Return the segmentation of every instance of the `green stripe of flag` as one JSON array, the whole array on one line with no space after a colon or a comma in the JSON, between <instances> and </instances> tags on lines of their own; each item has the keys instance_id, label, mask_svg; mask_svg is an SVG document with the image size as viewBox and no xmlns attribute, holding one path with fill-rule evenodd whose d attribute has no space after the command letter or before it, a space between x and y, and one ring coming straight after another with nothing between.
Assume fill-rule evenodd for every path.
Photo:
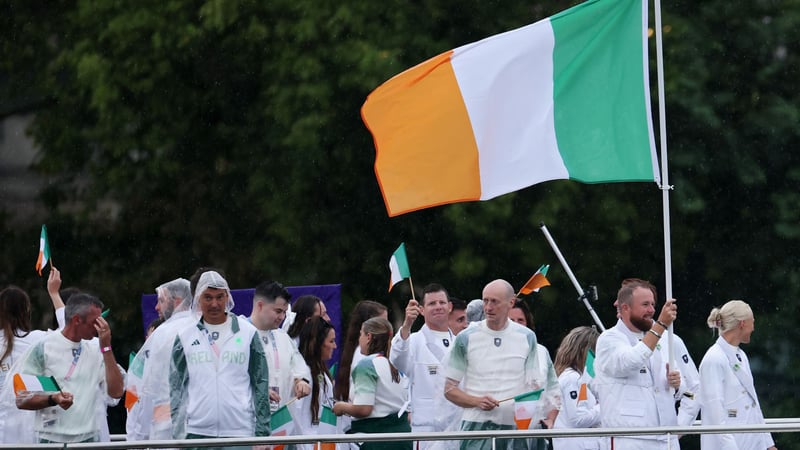
<instances>
[{"instance_id":1,"label":"green stripe of flag","mask_svg":"<svg viewBox=\"0 0 800 450\"><path fill-rule=\"evenodd\" d=\"M595 354L593 350L589 349L587 353L587 356L584 370L593 378L595 377L594 362L595 358Z\"/></svg>"},{"instance_id":2,"label":"green stripe of flag","mask_svg":"<svg viewBox=\"0 0 800 450\"><path fill-rule=\"evenodd\" d=\"M337 418L333 411L330 407L323 405L322 410L320 417L320 422L325 423L329 425L336 426L337 422Z\"/></svg>"},{"instance_id":3,"label":"green stripe of flag","mask_svg":"<svg viewBox=\"0 0 800 450\"><path fill-rule=\"evenodd\" d=\"M14 392L18 393L22 391L35 392L57 392L61 390L57 382L53 376L40 376L28 374L15 373L13 378Z\"/></svg>"},{"instance_id":4,"label":"green stripe of flag","mask_svg":"<svg viewBox=\"0 0 800 450\"><path fill-rule=\"evenodd\" d=\"M527 392L514 397L515 402L536 401L540 399L543 389Z\"/></svg>"},{"instance_id":5,"label":"green stripe of flag","mask_svg":"<svg viewBox=\"0 0 800 450\"><path fill-rule=\"evenodd\" d=\"M646 5L642 0L590 0L550 18L555 40L553 59L555 129L560 152L571 179L589 183L609 181L652 181L659 178L650 118L646 25L647 12Z\"/></svg>"},{"instance_id":6,"label":"green stripe of flag","mask_svg":"<svg viewBox=\"0 0 800 450\"><path fill-rule=\"evenodd\" d=\"M291 415L286 404L277 410L271 415L270 424L273 430L274 431L280 428L289 423L293 420Z\"/></svg>"},{"instance_id":7,"label":"green stripe of flag","mask_svg":"<svg viewBox=\"0 0 800 450\"><path fill-rule=\"evenodd\" d=\"M400 281L411 276L407 258L404 243L401 243L400 245L390 258L389 265L391 275L390 288Z\"/></svg>"}]
</instances>

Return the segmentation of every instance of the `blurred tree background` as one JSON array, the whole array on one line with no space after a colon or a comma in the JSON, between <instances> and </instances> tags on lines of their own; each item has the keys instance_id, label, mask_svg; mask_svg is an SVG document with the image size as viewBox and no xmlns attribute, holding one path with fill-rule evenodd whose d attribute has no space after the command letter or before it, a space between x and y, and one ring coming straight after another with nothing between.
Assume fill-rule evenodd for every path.
<instances>
[{"instance_id":1,"label":"blurred tree background","mask_svg":"<svg viewBox=\"0 0 800 450\"><path fill-rule=\"evenodd\" d=\"M568 330L592 321L538 227L544 221L582 284L596 284L601 296L595 307L606 326L614 324L613 300L621 279L633 276L651 279L664 291L664 254L661 193L653 183L586 185L567 181L549 182L486 202L457 204L388 218L373 171L374 147L358 111L368 93L389 77L442 51L539 20L578 2L504 2L313 0L237 0L49 1L9 0L0 16L0 120L33 113L28 132L39 153L30 169L45 181L31 214L7 207L0 214L4 250L0 256L0 286L17 283L33 296L41 326L50 326L45 284L33 271L41 222L48 225L54 261L65 283L96 293L113 309L115 353L121 362L142 343L139 298L166 280L188 276L201 264L224 268L232 287L250 287L267 278L293 285L343 283L345 311L362 298L376 299L392 307L397 320L409 293L405 283L387 294L388 257L405 240L415 286L441 281L457 298L478 298L485 282L502 277L519 287L542 263L551 263L550 286L531 298L540 339L553 353ZM715 338L704 324L711 307L736 297L750 302L758 319L752 345L748 345L765 414L771 418L800 416L793 392L800 362L797 352L800 242L799 74L800 0L757 0L742 2L676 0L663 5L667 121L671 193L673 290L681 309L676 327L698 363ZM112 414L112 432L123 432L122 412ZM792 448L794 435L776 436L779 448ZM654 42L651 38L652 94L656 101ZM685 448L697 448L696 439L686 438Z\"/></svg>"}]
</instances>

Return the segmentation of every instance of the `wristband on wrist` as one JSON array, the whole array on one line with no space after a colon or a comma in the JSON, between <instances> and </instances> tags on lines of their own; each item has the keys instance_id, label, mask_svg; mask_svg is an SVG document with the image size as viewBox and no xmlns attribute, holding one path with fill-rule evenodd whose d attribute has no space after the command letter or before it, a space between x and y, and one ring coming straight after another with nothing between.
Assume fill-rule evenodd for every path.
<instances>
[{"instance_id":1,"label":"wristband on wrist","mask_svg":"<svg viewBox=\"0 0 800 450\"><path fill-rule=\"evenodd\" d=\"M658 333L651 328L647 331L654 335L659 339L663 336L662 335Z\"/></svg>"},{"instance_id":2,"label":"wristband on wrist","mask_svg":"<svg viewBox=\"0 0 800 450\"><path fill-rule=\"evenodd\" d=\"M58 403L54 400L53 395L54 394L50 394L48 397L48 406L53 407L51 406L56 406Z\"/></svg>"},{"instance_id":3,"label":"wristband on wrist","mask_svg":"<svg viewBox=\"0 0 800 450\"><path fill-rule=\"evenodd\" d=\"M666 331L668 328L669 327L662 322L660 320L656 319L655 322L656 323L663 327Z\"/></svg>"},{"instance_id":4,"label":"wristband on wrist","mask_svg":"<svg viewBox=\"0 0 800 450\"><path fill-rule=\"evenodd\" d=\"M102 347L100 351L104 354L112 350L112 348L109 344L109 346Z\"/></svg>"}]
</instances>

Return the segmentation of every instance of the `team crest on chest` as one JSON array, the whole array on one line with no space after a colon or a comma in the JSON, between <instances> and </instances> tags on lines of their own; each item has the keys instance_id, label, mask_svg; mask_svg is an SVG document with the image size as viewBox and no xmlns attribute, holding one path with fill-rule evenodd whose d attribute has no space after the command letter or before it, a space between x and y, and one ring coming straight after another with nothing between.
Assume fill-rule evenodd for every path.
<instances>
[{"instance_id":1,"label":"team crest on chest","mask_svg":"<svg viewBox=\"0 0 800 450\"><path fill-rule=\"evenodd\" d=\"M497 337L495 338L494 339L494 344L496 347L500 347L502 343L502 338Z\"/></svg>"},{"instance_id":2,"label":"team crest on chest","mask_svg":"<svg viewBox=\"0 0 800 450\"><path fill-rule=\"evenodd\" d=\"M450 343L449 339L443 337L442 342L444 346L445 347L449 347Z\"/></svg>"}]
</instances>

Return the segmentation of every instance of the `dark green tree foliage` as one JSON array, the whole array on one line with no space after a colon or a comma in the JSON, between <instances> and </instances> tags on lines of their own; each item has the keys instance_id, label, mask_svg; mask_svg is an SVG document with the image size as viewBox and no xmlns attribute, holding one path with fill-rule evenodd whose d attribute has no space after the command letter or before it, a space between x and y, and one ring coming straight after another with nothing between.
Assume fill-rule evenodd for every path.
<instances>
[{"instance_id":1,"label":"dark green tree foliage","mask_svg":"<svg viewBox=\"0 0 800 450\"><path fill-rule=\"evenodd\" d=\"M601 298L595 306L606 327L615 323L612 301L622 278L636 276L656 281L664 296L664 254L661 192L652 184L584 185L567 181L549 182L487 202L459 204L388 218L373 171L374 147L358 111L368 93L389 77L443 51L541 19L577 2L542 1L533 3L429 1L347 1L148 0L137 2L12 2L1 17L0 100L2 114L34 110L37 118L29 131L42 151L36 167L50 182L40 198L48 214L18 226L9 210L0 217L4 239L0 282L24 285L46 312L44 285L32 272L40 221L48 223L56 266L64 272L65 283L97 292L112 308L118 358L141 343L139 296L166 280L191 274L200 264L224 267L233 287L249 287L269 277L291 284L344 283L346 310L359 299L373 298L394 306L397 319L409 294L406 282L387 295L387 259L399 242L406 241L415 287L437 280L462 299L478 298L485 283L501 276L519 287L541 263L550 263L552 286L531 297L540 339L552 352L569 329L592 321L538 227L544 220L582 284L597 284ZM800 1L784 0L680 2L663 5L671 208L673 288L681 309L677 327L698 363L714 338L704 324L711 307L737 297L752 303L758 328L748 349L767 416L798 416L798 404L789 393L796 383L797 300L800 296L797 245L800 238L798 132L798 54ZM790 448L792 435L779 436L779 448ZM655 100L655 51L652 47L652 95Z\"/></svg>"}]
</instances>

